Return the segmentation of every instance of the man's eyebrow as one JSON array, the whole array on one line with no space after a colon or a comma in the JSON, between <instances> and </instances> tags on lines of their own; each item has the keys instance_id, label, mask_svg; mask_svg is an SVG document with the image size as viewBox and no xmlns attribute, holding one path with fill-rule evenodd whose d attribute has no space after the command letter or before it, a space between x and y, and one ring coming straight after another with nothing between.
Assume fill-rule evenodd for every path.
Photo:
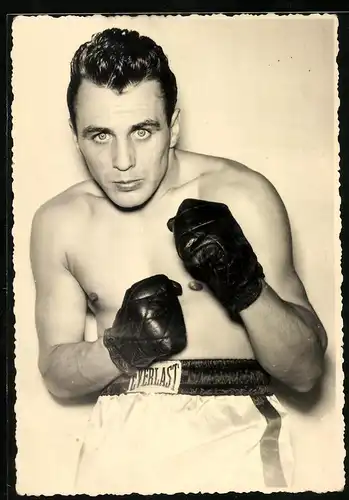
<instances>
[{"instance_id":1,"label":"man's eyebrow","mask_svg":"<svg viewBox=\"0 0 349 500\"><path fill-rule=\"evenodd\" d=\"M148 127L158 130L161 128L160 123L158 120L151 119L147 119L145 120L140 122L136 124L131 127L131 132L137 130Z\"/></svg>"},{"instance_id":2,"label":"man's eyebrow","mask_svg":"<svg viewBox=\"0 0 349 500\"><path fill-rule=\"evenodd\" d=\"M100 134L102 133L114 135L112 130L107 127L102 127L91 125L89 125L84 128L82 132L82 136L85 138L89 136L94 133L96 134Z\"/></svg>"}]
</instances>

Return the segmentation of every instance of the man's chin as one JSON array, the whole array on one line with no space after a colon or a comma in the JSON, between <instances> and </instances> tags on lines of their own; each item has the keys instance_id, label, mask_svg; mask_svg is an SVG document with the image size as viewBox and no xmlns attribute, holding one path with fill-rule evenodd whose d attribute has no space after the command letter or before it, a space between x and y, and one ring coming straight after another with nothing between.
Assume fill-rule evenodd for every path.
<instances>
[{"instance_id":1,"label":"man's chin","mask_svg":"<svg viewBox=\"0 0 349 500\"><path fill-rule=\"evenodd\" d=\"M114 204L118 209L125 211L135 211L140 209L144 207L150 200L153 196L140 196L130 192L116 196L115 195L109 198Z\"/></svg>"}]
</instances>

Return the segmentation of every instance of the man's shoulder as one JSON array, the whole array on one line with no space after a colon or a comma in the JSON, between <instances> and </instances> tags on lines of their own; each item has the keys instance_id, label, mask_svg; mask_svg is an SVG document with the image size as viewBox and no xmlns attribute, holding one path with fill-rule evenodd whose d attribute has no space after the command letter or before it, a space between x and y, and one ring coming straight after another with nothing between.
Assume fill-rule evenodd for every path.
<instances>
[{"instance_id":1,"label":"man's shoulder","mask_svg":"<svg viewBox=\"0 0 349 500\"><path fill-rule=\"evenodd\" d=\"M223 158L204 159L213 165L212 169L207 168L199 178L198 194L200 199L227 205L233 215L253 242L259 245L258 240L260 234L263 239L267 231L274 234L276 231L287 236L290 231L288 216L285 206L277 190L270 180L262 174L238 162Z\"/></svg>"},{"instance_id":2,"label":"man's shoulder","mask_svg":"<svg viewBox=\"0 0 349 500\"><path fill-rule=\"evenodd\" d=\"M200 198L209 201L224 203L229 206L232 212L242 218L248 217L254 221L270 219L276 211L283 217L287 216L283 202L277 190L271 181L261 173L239 162L227 158L199 155L194 155L190 157L190 164L196 165L198 186L198 194Z\"/></svg>"},{"instance_id":3,"label":"man's shoulder","mask_svg":"<svg viewBox=\"0 0 349 500\"><path fill-rule=\"evenodd\" d=\"M92 180L86 180L67 188L67 189L51 198L41 205L36 211L33 218L33 230L40 232L45 232L55 230L56 232L69 231L69 228L74 227L82 223L91 212L91 199L97 195L96 189Z\"/></svg>"},{"instance_id":4,"label":"man's shoulder","mask_svg":"<svg viewBox=\"0 0 349 500\"><path fill-rule=\"evenodd\" d=\"M184 152L185 163L190 164L190 170L199 183L199 192L201 197L214 200L212 198L231 197L233 192L236 198L250 200L251 198L276 197L277 193L275 188L271 181L262 174L239 162L231 159L200 154Z\"/></svg>"},{"instance_id":5,"label":"man's shoulder","mask_svg":"<svg viewBox=\"0 0 349 500\"><path fill-rule=\"evenodd\" d=\"M34 218L48 219L53 220L63 220L68 217L70 219L75 216L83 215L83 212L89 209L90 205L89 200L94 193L94 188L93 181L89 180L85 180L70 187L44 202L36 211Z\"/></svg>"},{"instance_id":6,"label":"man's shoulder","mask_svg":"<svg viewBox=\"0 0 349 500\"><path fill-rule=\"evenodd\" d=\"M240 163L232 160L221 157L188 151L181 150L176 152L180 161L181 169L184 175L190 178L195 179L213 178L222 175L228 168L233 175L234 171L237 175L239 171L248 168Z\"/></svg>"}]
</instances>

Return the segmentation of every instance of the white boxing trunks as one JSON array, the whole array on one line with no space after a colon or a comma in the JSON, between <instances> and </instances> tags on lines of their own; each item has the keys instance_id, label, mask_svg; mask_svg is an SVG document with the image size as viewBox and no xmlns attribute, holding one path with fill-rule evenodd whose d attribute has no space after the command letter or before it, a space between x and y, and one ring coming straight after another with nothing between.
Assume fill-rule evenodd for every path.
<instances>
[{"instance_id":1,"label":"white boxing trunks","mask_svg":"<svg viewBox=\"0 0 349 500\"><path fill-rule=\"evenodd\" d=\"M150 368L141 370L133 376L122 376L105 389L95 405L88 425L86 437L80 455L77 473L76 492L90 495L139 493L143 494L160 493L172 494L176 493L269 491L286 490L291 486L293 471L292 451L287 426L288 415L270 389L268 376L255 360L182 360L157 363Z\"/></svg>"}]
</instances>

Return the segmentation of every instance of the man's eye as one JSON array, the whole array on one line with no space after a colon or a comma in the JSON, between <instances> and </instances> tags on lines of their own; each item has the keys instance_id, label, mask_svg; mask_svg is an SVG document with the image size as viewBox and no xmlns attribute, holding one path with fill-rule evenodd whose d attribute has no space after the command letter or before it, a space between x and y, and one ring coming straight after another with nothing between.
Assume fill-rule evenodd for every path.
<instances>
[{"instance_id":1,"label":"man's eye","mask_svg":"<svg viewBox=\"0 0 349 500\"><path fill-rule=\"evenodd\" d=\"M140 129L135 132L137 138L140 139L145 139L149 137L150 136L150 132L144 129Z\"/></svg>"},{"instance_id":2,"label":"man's eye","mask_svg":"<svg viewBox=\"0 0 349 500\"><path fill-rule=\"evenodd\" d=\"M93 139L95 142L102 143L107 142L109 139L109 134L105 133L106 132L101 132L93 137Z\"/></svg>"}]
</instances>

